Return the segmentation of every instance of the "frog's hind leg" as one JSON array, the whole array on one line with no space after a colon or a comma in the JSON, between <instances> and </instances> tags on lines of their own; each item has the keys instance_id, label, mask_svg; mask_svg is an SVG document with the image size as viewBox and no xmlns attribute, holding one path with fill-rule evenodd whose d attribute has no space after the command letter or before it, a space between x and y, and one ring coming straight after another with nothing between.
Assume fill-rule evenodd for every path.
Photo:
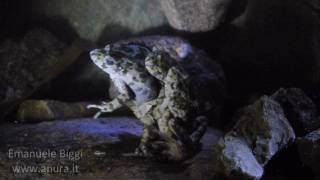
<instances>
[{"instance_id":1,"label":"frog's hind leg","mask_svg":"<svg viewBox=\"0 0 320 180\"><path fill-rule=\"evenodd\" d=\"M146 126L145 128L144 126L144 131L140 141L139 147L136 149L135 154L136 156L151 157L153 156L153 153L149 146L154 141L155 141L160 138L160 134L159 134L158 130L151 126Z\"/></svg>"},{"instance_id":2,"label":"frog's hind leg","mask_svg":"<svg viewBox=\"0 0 320 180\"><path fill-rule=\"evenodd\" d=\"M199 116L195 118L194 127L193 133L190 136L191 139L194 144L199 143L199 142L205 133L208 125L208 121L207 117L203 116Z\"/></svg>"}]
</instances>

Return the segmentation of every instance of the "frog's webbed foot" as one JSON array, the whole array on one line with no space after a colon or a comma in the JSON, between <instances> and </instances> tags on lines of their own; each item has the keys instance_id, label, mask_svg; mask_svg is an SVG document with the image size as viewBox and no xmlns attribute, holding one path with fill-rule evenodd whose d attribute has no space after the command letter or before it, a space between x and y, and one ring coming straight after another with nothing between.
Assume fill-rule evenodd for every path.
<instances>
[{"instance_id":1,"label":"frog's webbed foot","mask_svg":"<svg viewBox=\"0 0 320 180\"><path fill-rule=\"evenodd\" d=\"M136 149L135 154L137 156L152 159L159 161L163 161L167 162L168 161L175 162L182 161L188 157L190 157L187 155L190 155L189 150L184 144L172 137L162 132L161 132L157 129L147 129L149 130L145 131L143 136L142 137L141 142L138 148Z\"/></svg>"},{"instance_id":2,"label":"frog's webbed foot","mask_svg":"<svg viewBox=\"0 0 320 180\"><path fill-rule=\"evenodd\" d=\"M98 109L98 111L94 116L94 118L98 118L102 113L111 112L112 112L117 109L121 107L122 105L119 101L118 99L115 99L109 102L104 102L104 101L99 105L95 104L91 104L86 107L89 109Z\"/></svg>"},{"instance_id":3,"label":"frog's webbed foot","mask_svg":"<svg viewBox=\"0 0 320 180\"><path fill-rule=\"evenodd\" d=\"M150 158L154 158L155 156L155 155L150 147L151 147L150 144L154 141L159 138L159 135L158 130L153 127L149 126L144 128L144 132L141 138L139 146L137 147L133 153L122 154L127 157L133 157Z\"/></svg>"}]
</instances>

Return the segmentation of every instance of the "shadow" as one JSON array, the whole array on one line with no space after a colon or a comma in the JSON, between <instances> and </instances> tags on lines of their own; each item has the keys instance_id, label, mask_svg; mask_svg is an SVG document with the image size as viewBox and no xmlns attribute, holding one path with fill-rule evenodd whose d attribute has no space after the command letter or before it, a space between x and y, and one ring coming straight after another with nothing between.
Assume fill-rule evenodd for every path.
<instances>
[{"instance_id":1,"label":"shadow","mask_svg":"<svg viewBox=\"0 0 320 180\"><path fill-rule=\"evenodd\" d=\"M227 13L226 14L225 22L229 23L233 21L235 19L239 17L245 12L248 1L249 0L239 0L235 1L232 1L229 6L228 9Z\"/></svg>"},{"instance_id":2,"label":"shadow","mask_svg":"<svg viewBox=\"0 0 320 180\"><path fill-rule=\"evenodd\" d=\"M0 18L1 22L0 35L1 39L6 38L18 39L22 37L29 28L30 16L29 10L31 6L29 2L28 1L10 0L2 0L0 3Z\"/></svg>"},{"instance_id":3,"label":"shadow","mask_svg":"<svg viewBox=\"0 0 320 180\"><path fill-rule=\"evenodd\" d=\"M42 15L36 14L33 10L34 5L35 1L3 0L0 3L0 24L1 22L0 37L3 38L8 38L16 40L20 40L29 30L36 28L43 28L51 32L55 36L69 45L74 39L79 38L79 37L74 29L68 21L64 18L59 16L53 17L47 17Z\"/></svg>"},{"instance_id":4,"label":"shadow","mask_svg":"<svg viewBox=\"0 0 320 180\"><path fill-rule=\"evenodd\" d=\"M129 38L133 36L133 33L128 29L120 25L116 24L110 24L106 25L100 34L97 40L97 44L102 47L106 45L106 44L113 43L117 41Z\"/></svg>"},{"instance_id":5,"label":"shadow","mask_svg":"<svg viewBox=\"0 0 320 180\"><path fill-rule=\"evenodd\" d=\"M107 99L108 97L109 79L106 74L95 65L94 65L90 59L88 51L84 51L74 62L74 63L67 67L61 74L50 81L43 86L35 94L34 92L33 98L38 99L53 99L61 101L73 102L82 101L92 101L96 100Z\"/></svg>"},{"instance_id":6,"label":"shadow","mask_svg":"<svg viewBox=\"0 0 320 180\"><path fill-rule=\"evenodd\" d=\"M293 144L287 148L282 149L282 150L275 154L265 167L265 170L264 175L261 180L287 179L297 179L297 177L303 177L303 179L307 179L311 180L315 179L314 173L313 173L312 169L308 167L302 162L301 163L300 156L298 150L297 144Z\"/></svg>"},{"instance_id":7,"label":"shadow","mask_svg":"<svg viewBox=\"0 0 320 180\"><path fill-rule=\"evenodd\" d=\"M43 28L49 31L56 37L60 40L64 41L65 43L69 45L76 39L80 39L80 38L76 31L68 20L63 17L58 16L52 17L46 17L40 16L42 17L34 16L33 17L31 20L31 26L34 27Z\"/></svg>"},{"instance_id":8,"label":"shadow","mask_svg":"<svg viewBox=\"0 0 320 180\"><path fill-rule=\"evenodd\" d=\"M277 1L273 0L271 1L261 1L259 4L253 1L249 1L243 21L236 25L229 28L226 35L227 39L222 45L222 50L219 55L220 61L225 71L226 77L229 83L230 93L238 98L241 97L245 98L251 94L257 92L265 94L269 94L281 87L298 87L303 88L313 86L319 81L319 53L317 49L319 48L319 38L316 32L319 31L319 19L309 7L303 5L302 1L293 1L285 0Z\"/></svg>"}]
</instances>

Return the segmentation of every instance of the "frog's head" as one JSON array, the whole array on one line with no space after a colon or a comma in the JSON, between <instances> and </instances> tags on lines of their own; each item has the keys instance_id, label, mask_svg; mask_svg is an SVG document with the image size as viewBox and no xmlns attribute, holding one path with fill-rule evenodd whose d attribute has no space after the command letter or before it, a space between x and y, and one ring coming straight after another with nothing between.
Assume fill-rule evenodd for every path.
<instances>
[{"instance_id":1,"label":"frog's head","mask_svg":"<svg viewBox=\"0 0 320 180\"><path fill-rule=\"evenodd\" d=\"M109 52L110 48L111 47L107 46L103 49L95 49L90 52L90 57L93 62L100 68L106 72L110 74L111 73L117 68L117 64L116 62L117 60L109 55Z\"/></svg>"}]
</instances>

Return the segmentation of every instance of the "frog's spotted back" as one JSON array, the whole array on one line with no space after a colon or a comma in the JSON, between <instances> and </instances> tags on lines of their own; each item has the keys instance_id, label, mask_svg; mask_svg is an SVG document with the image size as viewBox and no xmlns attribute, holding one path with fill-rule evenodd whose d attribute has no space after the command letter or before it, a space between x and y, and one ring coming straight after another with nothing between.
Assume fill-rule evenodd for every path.
<instances>
[{"instance_id":1,"label":"frog's spotted back","mask_svg":"<svg viewBox=\"0 0 320 180\"><path fill-rule=\"evenodd\" d=\"M133 60L143 60L151 51L152 50L142 44L134 43L127 43L129 44L114 45L110 47L110 51L109 52L111 56L119 56L127 58Z\"/></svg>"}]
</instances>

